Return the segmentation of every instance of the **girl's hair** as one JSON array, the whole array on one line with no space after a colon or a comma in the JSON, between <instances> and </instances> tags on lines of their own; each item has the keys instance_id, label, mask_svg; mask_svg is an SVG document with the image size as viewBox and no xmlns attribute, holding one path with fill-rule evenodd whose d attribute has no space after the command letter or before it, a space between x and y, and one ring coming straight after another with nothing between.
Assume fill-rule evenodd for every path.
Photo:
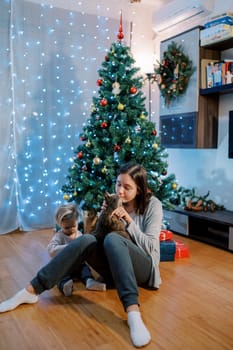
<instances>
[{"instance_id":1,"label":"girl's hair","mask_svg":"<svg viewBox=\"0 0 233 350\"><path fill-rule=\"evenodd\" d=\"M78 216L79 214L75 205L69 204L65 204L61 206L57 208L57 209L55 212L55 221L58 226L60 226L63 220L67 220L71 221L78 220Z\"/></svg>"},{"instance_id":2,"label":"girl's hair","mask_svg":"<svg viewBox=\"0 0 233 350\"><path fill-rule=\"evenodd\" d=\"M138 193L135 199L136 199L136 207L137 211L141 214L143 214L148 204L149 198L151 197L151 193L148 188L147 173L144 167L138 164L136 164L131 162L125 164L121 166L118 174L128 174L133 180L137 186Z\"/></svg>"}]
</instances>

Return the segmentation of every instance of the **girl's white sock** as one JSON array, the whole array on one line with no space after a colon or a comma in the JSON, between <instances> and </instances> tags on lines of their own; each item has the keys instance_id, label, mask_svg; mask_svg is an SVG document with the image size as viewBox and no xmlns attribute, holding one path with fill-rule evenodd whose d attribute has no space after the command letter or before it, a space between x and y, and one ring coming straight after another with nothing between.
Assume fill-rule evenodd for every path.
<instances>
[{"instance_id":1,"label":"girl's white sock","mask_svg":"<svg viewBox=\"0 0 233 350\"><path fill-rule=\"evenodd\" d=\"M135 347L142 347L149 343L151 339L151 338L150 334L145 325L141 317L141 315L139 311L132 311L128 312L128 325L130 329L130 333L131 339Z\"/></svg>"},{"instance_id":2,"label":"girl's white sock","mask_svg":"<svg viewBox=\"0 0 233 350\"><path fill-rule=\"evenodd\" d=\"M97 291L106 291L106 284L98 281L94 279L90 278L88 278L86 282L86 287L88 290Z\"/></svg>"},{"instance_id":3,"label":"girl's white sock","mask_svg":"<svg viewBox=\"0 0 233 350\"><path fill-rule=\"evenodd\" d=\"M8 299L1 303L0 304L0 312L4 312L9 311L14 309L21 304L27 303L29 304L36 303L38 300L38 296L28 292L25 288L18 292L12 297Z\"/></svg>"},{"instance_id":4,"label":"girl's white sock","mask_svg":"<svg viewBox=\"0 0 233 350\"><path fill-rule=\"evenodd\" d=\"M63 288L63 292L66 297L67 295L67 297L72 295L73 291L73 280L71 279L69 280L65 283L64 282Z\"/></svg>"}]
</instances>

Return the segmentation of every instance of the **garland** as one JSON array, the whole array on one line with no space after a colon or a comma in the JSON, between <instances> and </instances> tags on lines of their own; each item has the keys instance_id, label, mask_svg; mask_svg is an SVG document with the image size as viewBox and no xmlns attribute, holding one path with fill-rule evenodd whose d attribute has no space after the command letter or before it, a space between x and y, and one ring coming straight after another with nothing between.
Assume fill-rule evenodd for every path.
<instances>
[{"instance_id":1,"label":"garland","mask_svg":"<svg viewBox=\"0 0 233 350\"><path fill-rule=\"evenodd\" d=\"M191 61L188 56L185 55L183 51L183 46L179 45L172 41L170 45L169 44L167 50L163 54L163 58L161 63L159 63L159 67L154 69L156 75L155 79L157 83L161 93L165 100L165 104L168 106L170 105L171 101L179 97L184 94L187 88L189 80L192 74L195 70Z\"/></svg>"}]
</instances>

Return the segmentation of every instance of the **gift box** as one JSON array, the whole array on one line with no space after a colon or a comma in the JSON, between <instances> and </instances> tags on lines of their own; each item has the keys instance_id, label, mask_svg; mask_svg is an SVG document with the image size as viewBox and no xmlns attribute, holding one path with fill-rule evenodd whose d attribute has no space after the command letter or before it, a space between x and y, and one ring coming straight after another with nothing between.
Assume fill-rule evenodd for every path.
<instances>
[{"instance_id":1,"label":"gift box","mask_svg":"<svg viewBox=\"0 0 233 350\"><path fill-rule=\"evenodd\" d=\"M175 243L176 247L175 258L182 258L189 257L190 255L189 249L183 242L179 241L176 240Z\"/></svg>"},{"instance_id":2,"label":"gift box","mask_svg":"<svg viewBox=\"0 0 233 350\"><path fill-rule=\"evenodd\" d=\"M174 261L175 259L176 248L176 244L174 240L165 240L160 242L160 261Z\"/></svg>"},{"instance_id":3,"label":"gift box","mask_svg":"<svg viewBox=\"0 0 233 350\"><path fill-rule=\"evenodd\" d=\"M172 240L173 238L173 232L168 230L161 230L160 235L160 241Z\"/></svg>"}]
</instances>

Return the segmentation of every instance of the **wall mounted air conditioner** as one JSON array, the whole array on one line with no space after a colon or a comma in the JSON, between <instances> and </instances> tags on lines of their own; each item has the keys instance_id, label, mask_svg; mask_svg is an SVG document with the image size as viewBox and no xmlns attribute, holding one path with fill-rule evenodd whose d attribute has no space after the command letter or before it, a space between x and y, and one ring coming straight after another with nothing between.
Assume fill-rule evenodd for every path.
<instances>
[{"instance_id":1,"label":"wall mounted air conditioner","mask_svg":"<svg viewBox=\"0 0 233 350\"><path fill-rule=\"evenodd\" d=\"M170 30L174 27L185 22L192 21L198 18L203 18L204 16L208 16L213 9L214 5L214 0L209 0L177 0L171 2L164 6L159 10L153 13L152 17L152 21L153 29L155 33L160 34L168 30Z\"/></svg>"}]
</instances>

